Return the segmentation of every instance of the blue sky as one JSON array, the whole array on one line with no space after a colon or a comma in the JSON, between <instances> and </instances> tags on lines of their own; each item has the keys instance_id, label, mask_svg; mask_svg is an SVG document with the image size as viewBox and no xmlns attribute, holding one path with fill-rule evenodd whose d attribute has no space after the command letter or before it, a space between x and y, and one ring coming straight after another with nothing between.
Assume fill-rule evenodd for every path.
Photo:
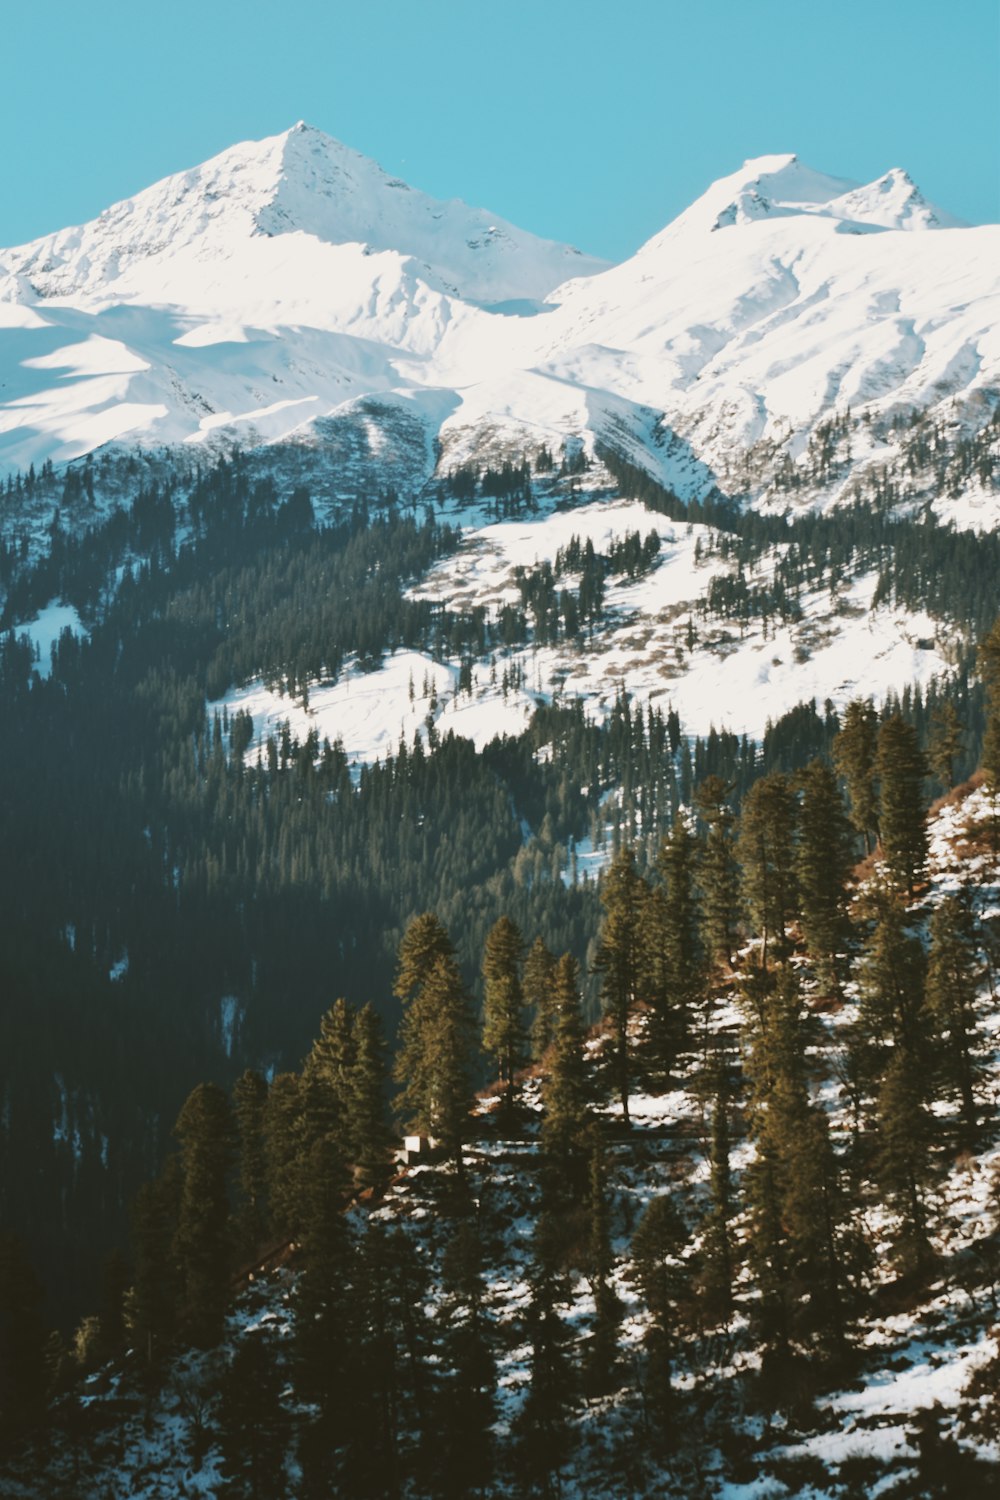
<instances>
[{"instance_id":1,"label":"blue sky","mask_svg":"<svg viewBox=\"0 0 1000 1500\"><path fill-rule=\"evenodd\" d=\"M12 244L94 216L106 205L243 139L276 133L303 117L435 196L466 198L532 230L618 260L630 253L706 187L750 156L790 150L821 171L868 181L894 165L905 166L931 200L971 222L1000 221L1000 0L756 0L508 0L502 7L477 0L240 0L167 0L151 7L117 0L57 0L46 7L5 6L3 87L0 91L0 244Z\"/></svg>"}]
</instances>

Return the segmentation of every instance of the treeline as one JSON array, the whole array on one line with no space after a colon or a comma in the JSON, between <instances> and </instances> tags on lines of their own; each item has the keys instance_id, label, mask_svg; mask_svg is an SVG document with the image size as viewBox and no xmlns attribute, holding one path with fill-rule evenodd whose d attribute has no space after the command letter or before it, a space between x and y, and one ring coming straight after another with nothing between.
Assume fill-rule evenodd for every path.
<instances>
[{"instance_id":1,"label":"treeline","mask_svg":"<svg viewBox=\"0 0 1000 1500\"><path fill-rule=\"evenodd\" d=\"M719 580L702 607L743 619L761 615L795 620L800 612L802 592L822 586L834 589L865 573L877 574L874 603L894 603L965 627L978 637L988 631L997 613L996 579L1000 574L1000 534L956 529L938 522L929 509L917 520L892 513L899 497L889 496L880 504L865 496L830 511L771 515L741 509L728 497L711 497L703 501L683 502L641 470L610 450L601 450L601 460L615 479L621 493L676 521L700 522L720 530L719 555L737 565L736 578Z\"/></svg>"}]
</instances>

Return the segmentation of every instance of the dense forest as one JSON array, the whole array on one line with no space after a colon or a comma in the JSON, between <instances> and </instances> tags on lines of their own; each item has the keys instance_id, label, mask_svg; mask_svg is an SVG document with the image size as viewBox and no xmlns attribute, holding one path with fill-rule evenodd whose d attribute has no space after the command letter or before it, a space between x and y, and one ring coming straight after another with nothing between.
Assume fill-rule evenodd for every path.
<instances>
[{"instance_id":1,"label":"dense forest","mask_svg":"<svg viewBox=\"0 0 1000 1500\"><path fill-rule=\"evenodd\" d=\"M521 609L454 608L409 594L410 585L459 545L459 533L441 519L450 498L481 501L495 516L531 513L541 493L572 506L588 460L578 453L454 474L413 507L389 493L318 516L305 487L284 491L239 454L207 470L149 479L137 468L128 502L80 526L94 493L90 463L65 471L65 525L57 508L42 548L11 529L0 546L0 801L4 838L0 856L0 1049L9 1060L0 1115L0 1226L13 1231L46 1291L44 1319L70 1329L100 1298L110 1256L128 1246L130 1207L142 1182L160 1173L183 1101L199 1078L226 1092L251 1069L263 1081L294 1076L335 999L381 1027L390 1055L405 1056L408 994L398 990L397 955L418 913L433 911L448 941L469 1018L491 1028L483 954L502 919L547 955L568 955L583 1028L597 1019L609 993L606 903L623 867L651 912L671 885L664 864L689 830L694 932L690 999L671 1020L649 975L620 989L615 1049L619 1097L627 1105L628 1039L640 993L664 1059L687 1048L706 971L726 957L711 906L711 860L767 796L789 821L780 865L801 843L809 777L836 764L835 793L851 789L856 767L833 753L857 727L827 704L802 704L771 725L760 744L720 730L694 739L675 716L619 697L599 723L571 701L540 701L525 733L476 748L434 726L374 764L352 766L340 745L278 731L253 755L250 719L206 706L252 676L306 703L310 690L404 648L515 679L514 649L528 641L585 640L604 621L609 580L642 576L659 552L656 531L624 537L602 554L576 537L553 560L517 572ZM793 618L802 589L876 567L881 595L937 614L960 627L966 644L949 679L859 712L872 746L890 733L909 737L911 796L937 793L970 773L981 757L987 716L975 649L996 613L997 543L862 501L820 517L757 517L724 500L687 507L614 454L601 455L615 488L674 520L704 520L735 571L714 583L701 608L718 620ZM749 895L750 836L741 834L728 875L725 948L757 931L777 960L802 896ZM14 627L56 598L76 607L85 630L61 636L47 664ZM514 1077L526 1059L490 1045L461 1062L469 1086ZM577 872L575 849L585 841L613 861L600 885ZM866 825L851 801L856 856L887 834L874 811ZM57 479L50 472L7 484L8 510Z\"/></svg>"},{"instance_id":2,"label":"dense forest","mask_svg":"<svg viewBox=\"0 0 1000 1500\"><path fill-rule=\"evenodd\" d=\"M396 647L419 648L437 659L488 662L499 676L517 642L591 630L601 620L606 579L641 572L657 555L656 532L626 537L603 555L575 540L555 560L517 574L523 610L463 611L408 596L408 584L458 544L458 532L434 517L453 489L512 506L536 505L527 466L454 475L424 506L403 511L391 493L348 507L321 524L304 488L283 494L240 455L209 470L139 485L130 503L66 530L57 507L41 555L13 530L1 548L0 795L5 836L0 861L3 1053L18 1060L6 1079L0 1143L0 1219L23 1232L57 1300L56 1316L71 1319L98 1282L100 1258L123 1236L129 1197L160 1160L180 1101L199 1075L230 1083L244 1064L277 1070L302 1058L318 1017L337 994L377 1007L393 1039L400 1012L391 992L393 954L409 918L432 907L455 935L460 968L482 998L475 974L484 935L502 912L582 964L588 1019L595 1015L596 889L575 874L574 845L637 843L644 862L707 775L723 779L733 809L759 775L798 767L828 749L839 724L830 706L803 705L770 727L761 745L721 731L691 740L674 714L641 708L622 695L602 724L589 721L576 703L540 703L528 731L475 752L470 743L428 731L377 764L351 769L340 747L278 733L256 759L244 755L253 727L243 715L208 715L205 704L254 674L298 698L352 666L374 667ZM796 522L804 539L786 553L785 598L794 597L792 562L850 568L860 546L889 554L911 534L942 567L948 551L926 545L926 525L876 518L862 536L852 511L842 521ZM941 701L953 703L965 731L956 749L957 774L975 764L984 718L971 652L941 689L893 703L926 741ZM35 661L28 640L11 628L55 598L75 606L87 633L62 635L48 664ZM537 457L535 484L562 485L569 505L584 459ZM94 487L90 463L67 471L62 498L77 519ZM719 546L754 547L759 526L728 508ZM972 638L985 608L970 581L980 575L962 553L967 586L959 595ZM45 474L8 484L8 505L57 479ZM646 485L643 500L678 513L679 503ZM989 570L988 538L977 538L974 559ZM636 475L618 465L622 487L636 487Z\"/></svg>"},{"instance_id":3,"label":"dense forest","mask_svg":"<svg viewBox=\"0 0 1000 1500\"><path fill-rule=\"evenodd\" d=\"M602 880L590 966L598 987L599 1023L588 1028L578 962L502 911L480 943L481 1025L449 931L432 910L409 920L396 950L391 988L403 1015L393 1058L375 1007L333 1002L299 1068L196 1085L178 1112L167 1162L134 1202L130 1255L107 1262L101 1310L83 1318L70 1345L45 1338L36 1271L15 1240L4 1241L2 1327L22 1377L1 1408L8 1448L31 1440L54 1392L57 1428L73 1446L73 1483L101 1474L116 1443L106 1424L137 1417L169 1378L183 1383L188 1473L213 1465L212 1493L233 1498L285 1493L293 1454L296 1495L554 1494L563 1470L584 1463L604 1493L713 1495L719 1460L736 1476L749 1472L744 1430L723 1378L691 1387L690 1370L727 1365L740 1347L755 1351L749 1409L808 1432L826 1392L864 1376L867 1333L891 1307L913 1307L946 1274L938 1197L957 1152L973 1157L993 1138L992 1058L979 1027L984 981L1000 959L994 911L981 905L982 861L931 901L927 793L931 775L949 792L962 730L949 703L936 718L927 759L914 724L853 701L829 748L796 773L773 769L755 778L734 815L727 782L709 773L649 858L623 839ZM630 1145L630 1104L682 1087L691 1099L707 1173L654 1170L639 1216L628 1216L628 1263L643 1332L625 1343L625 1310L614 1279L624 1183L652 1148ZM994 1494L1000 1481L984 1453L959 1444L931 1417L917 1419L915 1476L894 1495ZM979 660L988 691L979 820L963 824L966 843L997 863L1000 778L1000 624L983 641ZM382 1197L407 1190L394 1162L387 1094L394 1084L396 1118L437 1149L424 1186L432 1221ZM247 1332L214 1364L234 1298L259 1263L294 1273L257 1307ZM513 1337L527 1346L526 1379L514 1422L497 1426L498 1370ZM972 1438L996 1427L997 1358L974 1377L963 1419ZM994 1300L1000 1276L1000 1210L960 1285ZM95 1424L80 1399L80 1375L113 1368L118 1396ZM514 1330L497 1319L491 1288L510 1275L526 1277L522 1312ZM580 1413L600 1413L601 1443L582 1458ZM846 1494L860 1494L881 1472L871 1465L847 1472ZM174 1362L186 1348L202 1352L199 1373L178 1377ZM565 1319L574 1278L587 1286L584 1312ZM532 1225L522 1261L511 1262L520 1220ZM789 1464L786 1480L832 1477ZM822 1097L832 1080L843 1103L834 1111Z\"/></svg>"}]
</instances>

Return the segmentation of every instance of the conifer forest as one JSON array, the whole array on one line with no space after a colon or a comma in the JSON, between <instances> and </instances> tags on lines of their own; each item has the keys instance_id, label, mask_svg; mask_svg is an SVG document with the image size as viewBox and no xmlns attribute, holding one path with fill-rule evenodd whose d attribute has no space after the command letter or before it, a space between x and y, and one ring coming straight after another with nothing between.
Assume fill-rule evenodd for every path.
<instances>
[{"instance_id":1,"label":"conifer forest","mask_svg":"<svg viewBox=\"0 0 1000 1500\"><path fill-rule=\"evenodd\" d=\"M420 1500L424 1497L970 1497L1000 1494L1000 1356L987 1340L1000 1315L1000 533L961 531L871 493L829 511L763 515L726 500L685 503L610 447L589 458L541 451L452 468L415 504L387 488L336 508L242 451L202 466L133 457L16 475L0 491L0 993L0 1494L20 1497ZM585 649L611 617L611 581L649 573L666 527L700 527L725 565L685 624L688 636L797 619L804 592L873 572L877 598L948 622L955 641L949 673L887 697L798 703L762 734L690 733L674 708L621 693L600 717L569 690L538 695L522 731L479 743L440 728L432 682L410 679L409 702L427 721L378 757L359 763L337 739L259 723L227 698L251 678L304 708L321 685L363 678L404 650L458 664L456 699L487 677L498 693L531 692L523 663L536 648ZM602 547L581 536L513 577L520 601L498 608L433 598L414 584L458 552L463 505L496 520L578 505L581 487L645 506L650 524ZM84 628L62 632L46 663L17 628L56 598L73 607ZM919 1399L908 1418L878 1398L896 1380L940 1380L948 1399ZM12 523L44 495L58 502L42 547ZM961 460L988 468L994 429ZM927 441L919 421L899 441Z\"/></svg>"}]
</instances>

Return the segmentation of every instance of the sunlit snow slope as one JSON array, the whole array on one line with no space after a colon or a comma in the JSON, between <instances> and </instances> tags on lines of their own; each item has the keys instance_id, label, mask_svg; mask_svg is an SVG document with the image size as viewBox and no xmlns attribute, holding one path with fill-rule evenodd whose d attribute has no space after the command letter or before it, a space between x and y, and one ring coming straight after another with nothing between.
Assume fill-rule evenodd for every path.
<instances>
[{"instance_id":1,"label":"sunlit snow slope","mask_svg":"<svg viewBox=\"0 0 1000 1500\"><path fill-rule=\"evenodd\" d=\"M71 459L105 444L260 443L322 435L374 396L426 434L413 483L466 458L560 443L568 437L611 444L687 497L720 488L764 504L777 462L801 463L811 435L832 413L875 416L930 407L964 431L989 417L1000 381L1000 226L966 228L927 202L901 169L863 186L813 172L791 156L760 157L722 180L628 260L614 269L459 202L438 202L388 176L374 163L305 125L279 136L243 144L107 210L93 223L0 253L0 471ZM876 443L852 449L853 468L880 461ZM829 484L796 496L802 504L838 498Z\"/></svg>"}]
</instances>

